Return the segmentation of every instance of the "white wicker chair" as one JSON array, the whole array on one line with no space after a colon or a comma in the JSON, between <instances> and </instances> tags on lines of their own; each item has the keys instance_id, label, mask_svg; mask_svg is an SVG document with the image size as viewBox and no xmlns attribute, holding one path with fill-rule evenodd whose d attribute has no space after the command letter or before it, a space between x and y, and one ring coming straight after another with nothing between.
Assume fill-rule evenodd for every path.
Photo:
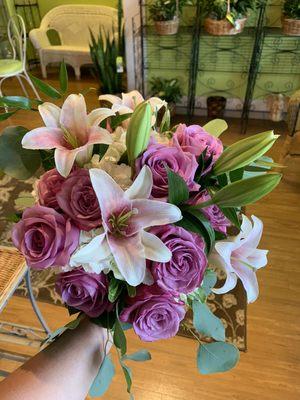
<instances>
[{"instance_id":1,"label":"white wicker chair","mask_svg":"<svg viewBox=\"0 0 300 400\"><path fill-rule=\"evenodd\" d=\"M43 77L47 78L46 66L52 62L60 62L63 60L74 68L76 79L80 79L80 67L85 64L91 64L89 48L90 36L89 28L93 33L97 35L101 26L105 32L112 32L112 28L117 26L117 10L111 7L94 5L71 5L56 6L42 18L40 28L31 30L29 36L35 48L38 50L41 64L41 68ZM46 32L53 29L57 31L62 45L51 45Z\"/></svg>"}]
</instances>

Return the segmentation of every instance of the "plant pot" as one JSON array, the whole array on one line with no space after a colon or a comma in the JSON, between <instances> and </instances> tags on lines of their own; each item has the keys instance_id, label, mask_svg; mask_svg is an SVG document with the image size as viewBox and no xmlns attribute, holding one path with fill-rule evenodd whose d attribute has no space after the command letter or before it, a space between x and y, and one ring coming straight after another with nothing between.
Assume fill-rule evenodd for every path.
<instances>
[{"instance_id":1,"label":"plant pot","mask_svg":"<svg viewBox=\"0 0 300 400\"><path fill-rule=\"evenodd\" d=\"M283 17L282 22L282 28L283 32L285 35L296 36L300 36L300 20L292 19Z\"/></svg>"},{"instance_id":2,"label":"plant pot","mask_svg":"<svg viewBox=\"0 0 300 400\"><path fill-rule=\"evenodd\" d=\"M210 118L223 118L226 105L226 98L221 96L211 96L207 98L207 116Z\"/></svg>"},{"instance_id":3,"label":"plant pot","mask_svg":"<svg viewBox=\"0 0 300 400\"><path fill-rule=\"evenodd\" d=\"M242 32L245 26L247 19L247 17L241 19L237 19L235 22L235 26L234 26L226 19L218 20L207 17L204 21L204 27L207 33L217 36L230 35L234 35L238 34Z\"/></svg>"},{"instance_id":4,"label":"plant pot","mask_svg":"<svg viewBox=\"0 0 300 400\"><path fill-rule=\"evenodd\" d=\"M175 16L173 20L165 21L156 21L154 22L156 31L159 35L173 35L177 33L178 32L179 24L179 18Z\"/></svg>"}]
</instances>

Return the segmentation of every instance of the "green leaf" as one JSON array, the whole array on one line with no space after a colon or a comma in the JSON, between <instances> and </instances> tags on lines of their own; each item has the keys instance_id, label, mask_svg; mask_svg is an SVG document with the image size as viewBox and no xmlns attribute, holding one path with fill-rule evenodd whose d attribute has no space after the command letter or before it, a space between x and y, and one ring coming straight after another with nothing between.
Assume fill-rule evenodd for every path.
<instances>
[{"instance_id":1,"label":"green leaf","mask_svg":"<svg viewBox=\"0 0 300 400\"><path fill-rule=\"evenodd\" d=\"M169 131L170 127L170 122L171 118L170 115L170 111L167 107L162 118L161 124L160 125L159 132L162 133L168 131Z\"/></svg>"},{"instance_id":2,"label":"green leaf","mask_svg":"<svg viewBox=\"0 0 300 400\"><path fill-rule=\"evenodd\" d=\"M119 320L118 321L118 317L115 322L114 329L113 340L116 347L121 350L121 354L122 356L126 354L127 346L126 337L123 330Z\"/></svg>"},{"instance_id":3,"label":"green leaf","mask_svg":"<svg viewBox=\"0 0 300 400\"><path fill-rule=\"evenodd\" d=\"M146 361L151 360L151 355L149 352L149 351L143 349L129 355L124 355L122 358L123 362L125 360L130 360L138 362L142 362Z\"/></svg>"},{"instance_id":4,"label":"green leaf","mask_svg":"<svg viewBox=\"0 0 300 400\"><path fill-rule=\"evenodd\" d=\"M112 116L111 119L110 125L112 129L113 130L114 130L123 122L128 119L132 116L132 113L127 113L125 114L121 114L116 116Z\"/></svg>"},{"instance_id":5,"label":"green leaf","mask_svg":"<svg viewBox=\"0 0 300 400\"><path fill-rule=\"evenodd\" d=\"M99 397L104 395L104 394L108 389L115 374L115 368L110 356L111 355L106 355L102 363L96 376L90 389L89 394L92 397Z\"/></svg>"},{"instance_id":6,"label":"green leaf","mask_svg":"<svg viewBox=\"0 0 300 400\"><path fill-rule=\"evenodd\" d=\"M201 229L202 235L206 243L207 251L207 253L209 253L213 246L215 241L215 234L213 229L210 223L201 212L201 211L191 209L193 210L189 210L186 212L196 219L198 224Z\"/></svg>"},{"instance_id":7,"label":"green leaf","mask_svg":"<svg viewBox=\"0 0 300 400\"><path fill-rule=\"evenodd\" d=\"M232 171L229 173L230 181L233 182L240 180L243 178L244 170L244 168L239 168L239 169Z\"/></svg>"},{"instance_id":8,"label":"green leaf","mask_svg":"<svg viewBox=\"0 0 300 400\"><path fill-rule=\"evenodd\" d=\"M16 111L3 113L0 113L0 121L3 121L9 118L16 113L17 109Z\"/></svg>"},{"instance_id":9,"label":"green leaf","mask_svg":"<svg viewBox=\"0 0 300 400\"><path fill-rule=\"evenodd\" d=\"M222 133L228 129L228 125L227 125L226 121L225 121L221 119L215 119L211 121L210 121L205 125L203 127L204 130L210 134L215 137L219 137Z\"/></svg>"},{"instance_id":10,"label":"green leaf","mask_svg":"<svg viewBox=\"0 0 300 400\"><path fill-rule=\"evenodd\" d=\"M228 371L229 370L235 367L239 359L239 352L237 348L233 345L229 343L221 342L217 342L213 343L204 344L200 345L197 356L197 363L200 374L208 374Z\"/></svg>"},{"instance_id":11,"label":"green leaf","mask_svg":"<svg viewBox=\"0 0 300 400\"><path fill-rule=\"evenodd\" d=\"M183 178L171 170L166 166L167 173L168 177L168 202L172 204L179 205L179 204L183 203L189 199L189 190Z\"/></svg>"},{"instance_id":12,"label":"green leaf","mask_svg":"<svg viewBox=\"0 0 300 400\"><path fill-rule=\"evenodd\" d=\"M65 60L63 60L60 65L59 78L60 88L62 93L64 94L67 92L68 86L68 75L66 65L64 61Z\"/></svg>"},{"instance_id":13,"label":"green leaf","mask_svg":"<svg viewBox=\"0 0 300 400\"><path fill-rule=\"evenodd\" d=\"M130 368L123 363L121 363L122 368L127 385L127 392L129 393L131 392L132 382L132 373Z\"/></svg>"},{"instance_id":14,"label":"green leaf","mask_svg":"<svg viewBox=\"0 0 300 400\"><path fill-rule=\"evenodd\" d=\"M235 226L236 226L239 230L241 226L241 222L238 217L238 213L237 209L233 208L221 208L221 210L227 219Z\"/></svg>"},{"instance_id":15,"label":"green leaf","mask_svg":"<svg viewBox=\"0 0 300 400\"><path fill-rule=\"evenodd\" d=\"M211 337L218 341L225 341L225 329L220 319L215 316L210 310L207 304L197 301L193 301L193 324L196 330L204 336Z\"/></svg>"},{"instance_id":16,"label":"green leaf","mask_svg":"<svg viewBox=\"0 0 300 400\"><path fill-rule=\"evenodd\" d=\"M97 325L107 329L113 329L117 316L116 318L116 314L115 310L114 310L110 312L106 312L102 313L99 317L94 318L90 318L91 322L95 323Z\"/></svg>"},{"instance_id":17,"label":"green leaf","mask_svg":"<svg viewBox=\"0 0 300 400\"><path fill-rule=\"evenodd\" d=\"M56 89L50 85L35 77L30 74L30 77L35 86L43 93L53 99L60 99L62 96L60 92Z\"/></svg>"},{"instance_id":18,"label":"green leaf","mask_svg":"<svg viewBox=\"0 0 300 400\"><path fill-rule=\"evenodd\" d=\"M111 303L114 303L118 298L123 288L123 281L119 280L118 280L113 276L112 275L109 282L108 297L108 298Z\"/></svg>"},{"instance_id":19,"label":"green leaf","mask_svg":"<svg viewBox=\"0 0 300 400\"><path fill-rule=\"evenodd\" d=\"M201 206L204 207L211 204L216 204L222 207L228 208L233 207L239 207L254 203L272 191L279 183L283 174L273 173L269 173L235 182L224 187L217 192L213 195L211 200L205 203L201 203Z\"/></svg>"},{"instance_id":20,"label":"green leaf","mask_svg":"<svg viewBox=\"0 0 300 400\"><path fill-rule=\"evenodd\" d=\"M209 269L206 269L203 281L201 285L201 288L203 288L205 292L206 296L208 296L211 292L211 290L215 285L217 281L217 276L215 272L213 270L208 268Z\"/></svg>"},{"instance_id":21,"label":"green leaf","mask_svg":"<svg viewBox=\"0 0 300 400\"><path fill-rule=\"evenodd\" d=\"M39 151L25 149L22 147L21 142L24 136L28 130L26 128L19 126L10 126L5 128L0 136L0 169L8 175L21 180L25 180L33 176L40 166L41 162Z\"/></svg>"},{"instance_id":22,"label":"green leaf","mask_svg":"<svg viewBox=\"0 0 300 400\"><path fill-rule=\"evenodd\" d=\"M32 101L29 99L25 97L21 96L2 96L4 97L0 97L0 105L6 106L9 107L13 107L21 109L30 110L32 107Z\"/></svg>"},{"instance_id":23,"label":"green leaf","mask_svg":"<svg viewBox=\"0 0 300 400\"><path fill-rule=\"evenodd\" d=\"M130 285L128 283L126 284L127 290L129 297L135 297L136 295L136 287L134 287Z\"/></svg>"}]
</instances>

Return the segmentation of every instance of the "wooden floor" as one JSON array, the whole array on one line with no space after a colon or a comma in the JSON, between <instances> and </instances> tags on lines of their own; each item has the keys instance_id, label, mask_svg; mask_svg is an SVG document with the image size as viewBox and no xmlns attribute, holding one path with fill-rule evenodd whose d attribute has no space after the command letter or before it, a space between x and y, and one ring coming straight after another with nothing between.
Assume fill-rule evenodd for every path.
<instances>
[{"instance_id":1,"label":"wooden floor","mask_svg":"<svg viewBox=\"0 0 300 400\"><path fill-rule=\"evenodd\" d=\"M259 273L260 296L256 303L248 307L248 352L241 355L240 363L232 372L210 376L202 376L197 373L195 358L197 347L195 341L180 337L148 345L139 341L132 332L128 333L129 352L146 347L151 351L153 358L151 362L132 365L134 377L134 392L136 400L222 400L226 399L237 400L295 400L300 398L300 326L299 322L300 298L300 267L299 263L300 253L299 233L300 227L300 185L299 181L300 171L300 158L289 158L287 162L288 167L285 171L284 179L276 191L247 210L248 214L253 213L264 220L265 230L261 247L270 249L269 266ZM22 298L13 298L1 316L1 319L25 324L38 326L27 300ZM268 129L273 129L282 134L271 154L278 161L284 140L284 126L265 121L251 121L249 133L259 132ZM53 329L65 323L68 319L66 311L62 308L47 304L41 304L41 308L49 324ZM107 400L119 400L128 399L122 375L119 370L109 391L103 398ZM24 112L6 122L1 126L20 124L30 128L40 126L38 114ZM223 138L227 144L239 138L239 124L237 120L231 120L229 130ZM78 90L89 85L96 85L87 79L83 83L72 83L72 90ZM7 85L7 93L13 93L15 87ZM89 105L97 106L96 96L90 101ZM9 368L14 369L14 363L10 362Z\"/></svg>"}]
</instances>

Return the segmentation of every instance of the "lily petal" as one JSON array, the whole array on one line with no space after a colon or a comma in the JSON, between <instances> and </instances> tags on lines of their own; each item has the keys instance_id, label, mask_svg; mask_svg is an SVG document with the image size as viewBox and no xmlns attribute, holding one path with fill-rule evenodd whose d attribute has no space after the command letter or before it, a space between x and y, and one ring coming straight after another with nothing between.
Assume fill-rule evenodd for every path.
<instances>
[{"instance_id":1,"label":"lily petal","mask_svg":"<svg viewBox=\"0 0 300 400\"><path fill-rule=\"evenodd\" d=\"M150 196L153 184L152 173L149 167L145 165L135 179L133 183L128 190L127 189L125 193L127 197L127 198L132 199L146 199Z\"/></svg>"},{"instance_id":2,"label":"lily petal","mask_svg":"<svg viewBox=\"0 0 300 400\"><path fill-rule=\"evenodd\" d=\"M110 102L112 104L121 104L122 100L117 96L108 94L103 94L105 95L101 95L97 98L101 101L101 100L104 101Z\"/></svg>"},{"instance_id":3,"label":"lily petal","mask_svg":"<svg viewBox=\"0 0 300 400\"><path fill-rule=\"evenodd\" d=\"M147 100L151 106L152 110L155 111L159 111L163 106L167 106L167 102L157 97L151 97L151 98Z\"/></svg>"},{"instance_id":4,"label":"lily petal","mask_svg":"<svg viewBox=\"0 0 300 400\"><path fill-rule=\"evenodd\" d=\"M82 95L71 94L67 98L63 104L61 111L60 120L60 124L72 134L78 138L82 144L86 144L87 130L88 125L87 122L87 115L85 99Z\"/></svg>"},{"instance_id":5,"label":"lily petal","mask_svg":"<svg viewBox=\"0 0 300 400\"><path fill-rule=\"evenodd\" d=\"M80 152L80 148L72 150L56 148L54 154L56 168L57 170L63 177L67 177L69 174L75 161L76 155Z\"/></svg>"},{"instance_id":6,"label":"lily petal","mask_svg":"<svg viewBox=\"0 0 300 400\"><path fill-rule=\"evenodd\" d=\"M59 126L59 121L61 110L59 107L54 104L49 102L46 102L41 105L38 106L38 109L41 116L46 126L47 127L54 128L58 128Z\"/></svg>"},{"instance_id":7,"label":"lily petal","mask_svg":"<svg viewBox=\"0 0 300 400\"><path fill-rule=\"evenodd\" d=\"M122 104L132 109L133 110L136 106L144 101L144 99L141 93L136 90L133 90L127 93L122 93Z\"/></svg>"},{"instance_id":8,"label":"lily petal","mask_svg":"<svg viewBox=\"0 0 300 400\"><path fill-rule=\"evenodd\" d=\"M111 134L105 129L97 126L93 126L88 129L88 137L87 144L90 145L103 143L104 144L109 144L113 143L113 140Z\"/></svg>"},{"instance_id":9,"label":"lily petal","mask_svg":"<svg viewBox=\"0 0 300 400\"><path fill-rule=\"evenodd\" d=\"M87 117L87 121L89 126L98 126L102 121L111 116L115 115L115 112L108 108L97 108L99 109L95 109L89 113Z\"/></svg>"},{"instance_id":10,"label":"lily petal","mask_svg":"<svg viewBox=\"0 0 300 400\"><path fill-rule=\"evenodd\" d=\"M145 255L146 259L148 259L153 261L165 263L170 261L172 256L171 252L168 248L158 237L151 233L144 231L142 231L142 243L144 246Z\"/></svg>"},{"instance_id":11,"label":"lily petal","mask_svg":"<svg viewBox=\"0 0 300 400\"><path fill-rule=\"evenodd\" d=\"M113 212L115 207L119 207L123 203L127 204L128 202L123 191L117 183L113 179L113 178L104 171L99 169L90 169L90 174L92 185L96 194L100 207L104 221Z\"/></svg>"},{"instance_id":12,"label":"lily petal","mask_svg":"<svg viewBox=\"0 0 300 400\"><path fill-rule=\"evenodd\" d=\"M258 269L262 268L266 266L268 262L267 258L268 250L257 249L253 251L252 252L250 256L248 256L249 263L253 268Z\"/></svg>"},{"instance_id":13,"label":"lily petal","mask_svg":"<svg viewBox=\"0 0 300 400\"><path fill-rule=\"evenodd\" d=\"M142 283L145 277L146 263L144 251L144 247L141 241L141 236L137 234L124 240L122 238L118 238L108 234L108 242L113 255L117 265L122 275L129 284L133 286L137 286Z\"/></svg>"},{"instance_id":14,"label":"lily petal","mask_svg":"<svg viewBox=\"0 0 300 400\"><path fill-rule=\"evenodd\" d=\"M43 127L37 128L32 130L25 134L22 140L22 146L27 149L51 149L56 148L63 149L65 145L63 138L63 133L61 129L57 128L52 128Z\"/></svg>"},{"instance_id":15,"label":"lily petal","mask_svg":"<svg viewBox=\"0 0 300 400\"><path fill-rule=\"evenodd\" d=\"M182 215L180 210L177 206L167 203L159 201L143 199L136 199L132 201L133 208L137 208L138 213L132 217L136 225L143 229L153 226L166 225L164 224L174 223L182 219Z\"/></svg>"},{"instance_id":16,"label":"lily petal","mask_svg":"<svg viewBox=\"0 0 300 400\"><path fill-rule=\"evenodd\" d=\"M237 275L240 278L247 293L247 297L248 303L250 303L254 302L257 298L259 294L259 290L257 278L255 272L255 271L241 263L237 262L236 261L234 268Z\"/></svg>"},{"instance_id":17,"label":"lily petal","mask_svg":"<svg viewBox=\"0 0 300 400\"><path fill-rule=\"evenodd\" d=\"M235 287L237 283L237 276L232 272L227 272L227 275L226 280L224 284L221 288L213 288L212 291L216 294L222 294L226 293L235 288Z\"/></svg>"}]
</instances>

